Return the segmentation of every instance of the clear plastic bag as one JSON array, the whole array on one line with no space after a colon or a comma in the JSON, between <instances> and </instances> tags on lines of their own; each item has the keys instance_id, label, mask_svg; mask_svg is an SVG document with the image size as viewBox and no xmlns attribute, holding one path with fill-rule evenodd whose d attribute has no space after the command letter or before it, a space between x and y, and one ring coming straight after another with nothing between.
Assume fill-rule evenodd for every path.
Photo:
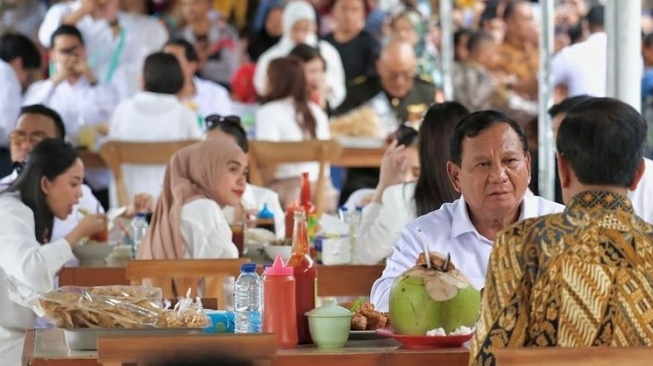
<instances>
[{"instance_id":1,"label":"clear plastic bag","mask_svg":"<svg viewBox=\"0 0 653 366\"><path fill-rule=\"evenodd\" d=\"M164 306L161 288L133 286L63 287L44 293L39 294L12 277L7 280L11 300L31 309L39 316L43 317L57 327L67 329L90 328L203 328L210 325L210 318L205 315L200 300L194 301L188 297L180 299L174 309Z\"/></svg>"}]
</instances>

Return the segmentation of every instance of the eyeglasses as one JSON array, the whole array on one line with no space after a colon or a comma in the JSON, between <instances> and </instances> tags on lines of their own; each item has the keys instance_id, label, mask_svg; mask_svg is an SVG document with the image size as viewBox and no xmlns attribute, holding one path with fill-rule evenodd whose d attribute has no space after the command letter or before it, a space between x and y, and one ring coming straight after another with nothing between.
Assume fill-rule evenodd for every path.
<instances>
[{"instance_id":1,"label":"eyeglasses","mask_svg":"<svg viewBox=\"0 0 653 366\"><path fill-rule=\"evenodd\" d=\"M228 125L241 127L241 121L240 117L234 115L226 116L214 115L210 115L205 118L207 129L209 131L219 127L221 125Z\"/></svg>"},{"instance_id":2,"label":"eyeglasses","mask_svg":"<svg viewBox=\"0 0 653 366\"><path fill-rule=\"evenodd\" d=\"M25 131L16 130L11 132L10 136L10 140L13 145L20 145L27 141L33 146L48 138L47 134L41 131L35 132L28 134Z\"/></svg>"}]
</instances>

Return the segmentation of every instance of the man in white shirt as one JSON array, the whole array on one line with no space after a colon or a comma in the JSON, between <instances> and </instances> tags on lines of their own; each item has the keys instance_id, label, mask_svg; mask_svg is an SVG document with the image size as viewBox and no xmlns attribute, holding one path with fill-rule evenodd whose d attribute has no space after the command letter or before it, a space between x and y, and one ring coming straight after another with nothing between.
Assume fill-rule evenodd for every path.
<instances>
[{"instance_id":1,"label":"man in white shirt","mask_svg":"<svg viewBox=\"0 0 653 366\"><path fill-rule=\"evenodd\" d=\"M0 112L0 157L0 177L12 171L9 150L9 134L13 129L19 114L23 91L28 87L31 78L30 74L41 67L41 57L36 45L25 36L14 33L7 33L0 36Z\"/></svg>"},{"instance_id":2,"label":"man in white shirt","mask_svg":"<svg viewBox=\"0 0 653 366\"><path fill-rule=\"evenodd\" d=\"M653 160L644 157L645 167L644 173L637 187L634 191L628 191L628 197L631 201L635 213L644 220L649 223L653 223ZM557 139L558 130L561 124L566 117L568 113L586 101L593 98L585 95L569 98L554 106L548 111L552 119L552 129L554 137ZM556 190L560 184L558 179Z\"/></svg>"},{"instance_id":3,"label":"man in white shirt","mask_svg":"<svg viewBox=\"0 0 653 366\"><path fill-rule=\"evenodd\" d=\"M553 81L555 88L566 87L568 97L585 94L598 97L606 96L607 49L607 36L604 30L604 7L601 5L592 7L586 17L590 33L589 37L585 41L566 47L553 57L552 64Z\"/></svg>"},{"instance_id":4,"label":"man in white shirt","mask_svg":"<svg viewBox=\"0 0 653 366\"><path fill-rule=\"evenodd\" d=\"M27 91L22 105L43 104L53 109L61 115L70 139L74 146L78 144L79 133L82 126L107 122L113 110L118 103L118 94L114 87L99 80L87 62L87 56L82 35L75 26L63 25L52 34L52 47L50 51L50 57L53 63L51 75L49 79L37 82L31 85Z\"/></svg>"},{"instance_id":5,"label":"man in white shirt","mask_svg":"<svg viewBox=\"0 0 653 366\"><path fill-rule=\"evenodd\" d=\"M196 76L199 69L199 58L193 46L188 41L178 38L168 41L164 46L163 51L176 57L181 67L184 74L184 84L181 90L177 95L184 104L198 114L198 118L202 120L210 115L215 115L226 116L234 114L232 103L227 90L222 86L214 82Z\"/></svg>"},{"instance_id":6,"label":"man in white shirt","mask_svg":"<svg viewBox=\"0 0 653 366\"><path fill-rule=\"evenodd\" d=\"M153 27L126 13L118 12L119 0L96 1L92 0L79 0L68 2L61 2L52 6L48 11L38 33L39 40L44 47L51 48L51 36L60 25L69 25L77 27L83 35L88 48L88 61L99 81L114 84L123 99L138 91L138 73L147 54L161 47L166 38L164 38L165 30L160 27Z\"/></svg>"},{"instance_id":7,"label":"man in white shirt","mask_svg":"<svg viewBox=\"0 0 653 366\"><path fill-rule=\"evenodd\" d=\"M498 232L510 224L523 219L562 211L564 206L527 193L530 180L531 164L526 135L521 126L503 114L495 111L482 111L468 115L459 122L451 139L450 150L450 160L447 164L448 175L455 189L461 193L461 198L411 222L404 228L382 275L372 287L371 302L381 311L387 311L389 293L395 278L414 265L419 254L427 250L451 255L451 260L471 281L474 286L480 289L484 285L488 262L493 242Z\"/></svg>"}]
</instances>

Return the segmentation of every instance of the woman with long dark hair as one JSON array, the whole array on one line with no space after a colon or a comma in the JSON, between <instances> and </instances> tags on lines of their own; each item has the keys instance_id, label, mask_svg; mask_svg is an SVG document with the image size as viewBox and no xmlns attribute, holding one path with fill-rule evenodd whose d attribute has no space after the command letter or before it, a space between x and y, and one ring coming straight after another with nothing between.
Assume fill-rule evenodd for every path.
<instances>
[{"instance_id":1,"label":"woman with long dark hair","mask_svg":"<svg viewBox=\"0 0 653 366\"><path fill-rule=\"evenodd\" d=\"M286 57L273 60L269 63L265 98L266 102L256 111L256 139L260 140L284 142L292 142L316 139L325 140L330 138L330 134L327 116L321 108L310 100L302 62L296 57ZM316 161L307 163L279 164L272 177L266 182L266 186L278 192L282 203L284 207L299 196L299 178L302 172L308 172L311 182L316 182L318 177L319 165Z\"/></svg>"},{"instance_id":2,"label":"woman with long dark hair","mask_svg":"<svg viewBox=\"0 0 653 366\"><path fill-rule=\"evenodd\" d=\"M32 311L9 300L5 279L11 276L39 292L49 291L53 288L55 276L65 263L76 258L71 250L81 239L105 229L107 224L105 214L86 215L64 238L50 243L54 218L65 219L72 213L82 194L82 186L84 175L83 164L72 147L57 138L41 141L30 153L28 161L16 181L5 191L0 194L0 277L0 365L19 365L21 355L25 329L33 328L36 316Z\"/></svg>"},{"instance_id":3,"label":"woman with long dark hair","mask_svg":"<svg viewBox=\"0 0 653 366\"><path fill-rule=\"evenodd\" d=\"M419 177L416 182L391 185L393 177L401 176L400 172L405 168L405 159L401 157L403 148L392 146L385 155L382 164L379 184L371 203L365 207L355 247L355 256L358 261L365 264L374 264L391 255L393 246L405 224L417 217L437 209L444 203L453 201L460 196L453 188L447 174L446 164L449 159L449 140L459 120L470 112L458 102L446 102L432 105L426 113L421 124L418 136L418 152L421 166Z\"/></svg>"}]
</instances>

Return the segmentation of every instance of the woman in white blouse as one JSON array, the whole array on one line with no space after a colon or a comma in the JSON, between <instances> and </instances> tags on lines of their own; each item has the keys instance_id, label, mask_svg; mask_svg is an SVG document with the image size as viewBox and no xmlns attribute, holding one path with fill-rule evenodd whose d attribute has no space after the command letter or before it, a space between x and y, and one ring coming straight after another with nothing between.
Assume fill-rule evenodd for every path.
<instances>
[{"instance_id":1,"label":"woman in white blouse","mask_svg":"<svg viewBox=\"0 0 653 366\"><path fill-rule=\"evenodd\" d=\"M82 195L82 186L84 175L84 167L73 148L59 139L48 139L38 144L31 153L29 161L16 181L0 195L0 260L0 343L0 364L9 366L20 365L25 330L34 326L36 316L32 311L9 300L5 279L11 276L38 292L46 292L52 290L57 272L69 261L75 259L72 249L81 239L104 229L107 225L106 216L102 214L87 215L64 237L50 244L54 217L62 220L69 216Z\"/></svg>"},{"instance_id":2,"label":"woman in white blouse","mask_svg":"<svg viewBox=\"0 0 653 366\"><path fill-rule=\"evenodd\" d=\"M203 141L183 149L176 153L167 166L161 194L156 205L149 230L138 250L137 259L189 259L212 258L237 258L239 253L232 241L232 233L222 210L226 205L235 206L239 204L245 189L246 173L248 165L245 153L232 140L216 138Z\"/></svg>"},{"instance_id":3,"label":"woman in white blouse","mask_svg":"<svg viewBox=\"0 0 653 366\"><path fill-rule=\"evenodd\" d=\"M254 77L254 85L259 95L265 95L266 87L266 79L269 74L268 68L271 61L277 58L287 56L296 45L303 43L318 49L326 63L326 80L328 87L327 100L329 104L329 108L334 109L342 103L346 95L344 70L339 52L330 43L318 39L316 32L316 11L309 2L304 0L294 0L285 6L282 17L283 34L280 41L262 54L257 62Z\"/></svg>"},{"instance_id":4,"label":"woman in white blouse","mask_svg":"<svg viewBox=\"0 0 653 366\"><path fill-rule=\"evenodd\" d=\"M268 80L265 96L266 102L256 112L256 140L283 142L295 142L313 139L326 140L330 138L330 133L326 114L318 105L310 101L302 61L295 57L286 57L273 60L268 67ZM314 183L318 180L319 168L319 162L310 162L306 163L278 164L272 180L265 185L278 193L284 208L299 197L300 175L304 172L308 172L310 181Z\"/></svg>"},{"instance_id":5,"label":"woman in white blouse","mask_svg":"<svg viewBox=\"0 0 653 366\"><path fill-rule=\"evenodd\" d=\"M392 249L403 226L417 217L437 209L444 203L453 201L460 197L449 181L446 164L449 159L449 140L459 120L469 113L465 107L455 101L432 105L425 115L421 124L418 139L418 151L421 165L419 177L416 182L401 184L394 184L393 180L405 175L403 171L406 167L401 148L390 147L382 160L380 179L371 203L364 208L354 252L357 261L364 264L375 264L392 255Z\"/></svg>"}]
</instances>

